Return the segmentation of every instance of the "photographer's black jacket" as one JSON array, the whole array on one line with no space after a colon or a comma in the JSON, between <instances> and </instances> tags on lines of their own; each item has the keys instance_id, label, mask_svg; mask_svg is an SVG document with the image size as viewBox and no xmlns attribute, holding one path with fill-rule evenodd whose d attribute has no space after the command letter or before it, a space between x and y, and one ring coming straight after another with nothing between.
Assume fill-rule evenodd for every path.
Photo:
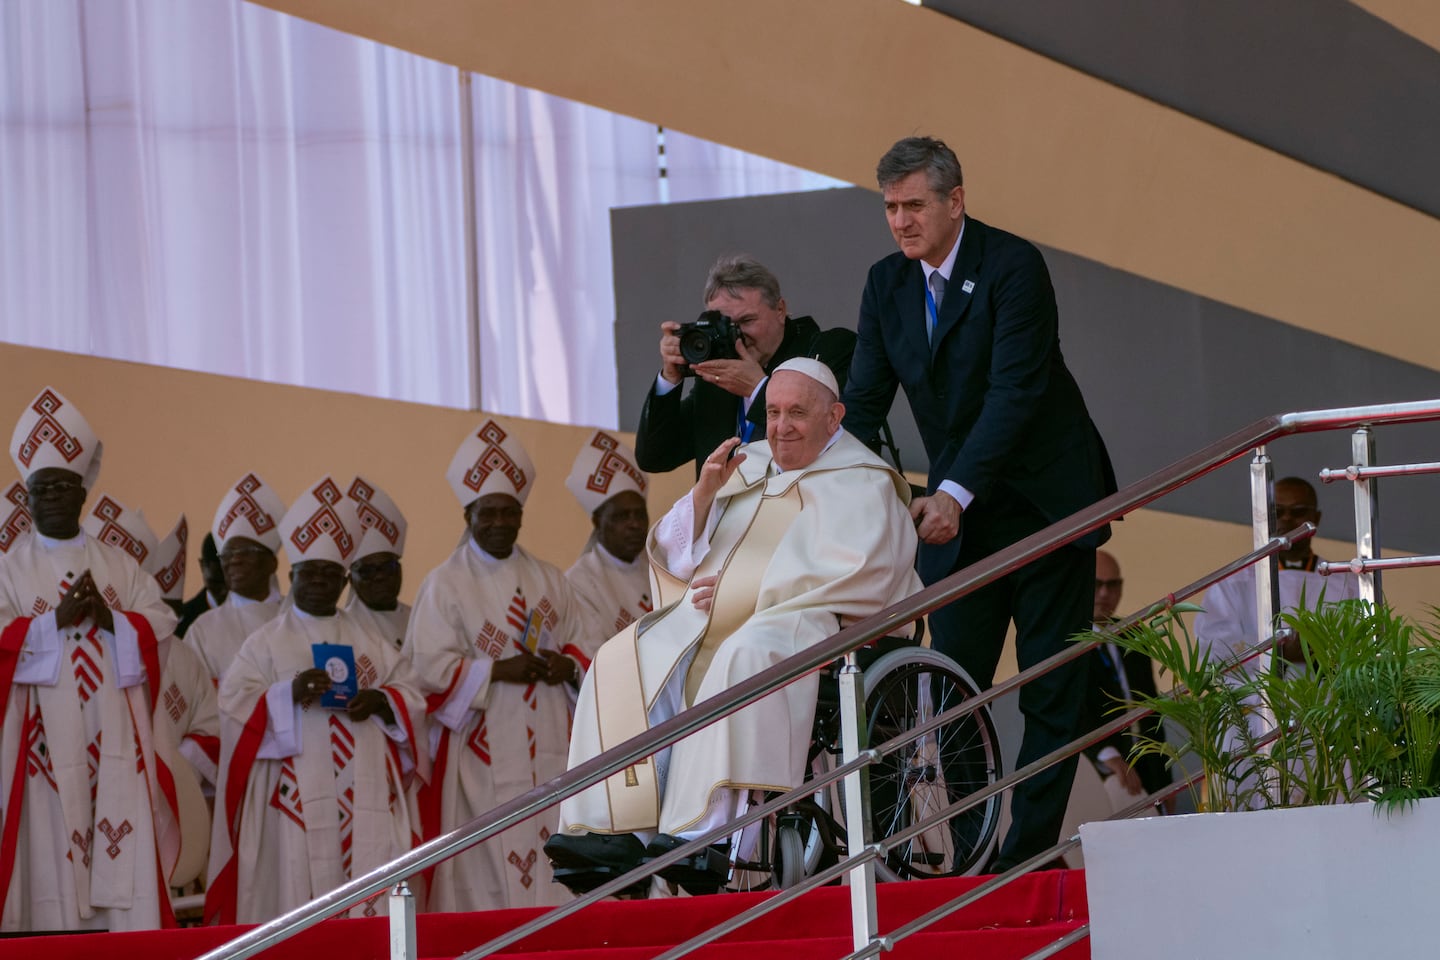
<instances>
[{"instance_id":1,"label":"photographer's black jacket","mask_svg":"<svg viewBox=\"0 0 1440 960\"><path fill-rule=\"evenodd\" d=\"M639 468L652 473L667 472L693 460L698 475L701 462L725 440L736 435L741 399L709 382L694 380L687 390L684 383L661 397L653 384L648 392L638 427L635 450ZM785 336L765 369L767 377L779 364L796 357L818 358L832 370L843 393L855 345L855 332L841 327L822 331L811 317L787 317ZM754 440L765 437L765 401L767 382L759 390L747 416L756 426Z\"/></svg>"}]
</instances>

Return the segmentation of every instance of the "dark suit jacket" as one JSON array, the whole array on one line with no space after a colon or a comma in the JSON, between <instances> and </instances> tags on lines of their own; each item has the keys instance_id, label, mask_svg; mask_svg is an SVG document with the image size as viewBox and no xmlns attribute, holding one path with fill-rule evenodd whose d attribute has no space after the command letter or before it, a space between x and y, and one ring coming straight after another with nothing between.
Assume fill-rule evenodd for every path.
<instances>
[{"instance_id":1,"label":"dark suit jacket","mask_svg":"<svg viewBox=\"0 0 1440 960\"><path fill-rule=\"evenodd\" d=\"M1114 493L1115 481L1108 455L1060 351L1057 308L1048 272L1039 250L1023 239L967 217L956 262L939 309L933 342L927 342L924 275L920 262L897 252L872 266L863 295L855 355L844 399L847 410L844 427L872 446L898 387L904 387L931 464L928 487L933 492L941 480L952 479L975 495L974 508L982 508L1001 486L1034 506L1051 523ZM941 546L922 545L918 571L928 584L950 573L958 559L961 537ZM1081 541L1091 549L1108 538L1108 526Z\"/></svg>"},{"instance_id":2,"label":"dark suit jacket","mask_svg":"<svg viewBox=\"0 0 1440 960\"><path fill-rule=\"evenodd\" d=\"M1087 697L1085 717L1080 729L1088 731L1114 719L1118 712L1123 712L1123 690L1109 648L1101 647L1093 651L1090 669L1091 680ZM1157 688L1150 659L1139 652L1121 649L1121 663L1133 699L1157 695ZM1163 758L1156 755L1145 755L1133 765L1147 792L1153 792L1169 784L1173 778ZM1112 745L1128 761L1134 737L1127 731L1123 731L1085 750L1088 757L1098 765L1098 756L1101 748ZM1154 739L1164 740L1163 720L1154 714L1140 721L1138 725L1144 734ZM1102 775L1108 774L1109 770L1102 770Z\"/></svg>"},{"instance_id":3,"label":"dark suit jacket","mask_svg":"<svg viewBox=\"0 0 1440 960\"><path fill-rule=\"evenodd\" d=\"M638 465L647 472L667 472L694 460L697 477L702 463L724 440L737 436L741 399L709 382L695 381L687 392L683 383L662 396L653 384L647 396L637 431L635 452ZM822 331L811 317L787 317L784 338L765 369L767 377L779 364L796 357L820 358L834 373L843 390L855 347L855 332L842 328ZM747 416L756 426L752 439L764 439L766 429L765 402L767 382L759 390Z\"/></svg>"},{"instance_id":4,"label":"dark suit jacket","mask_svg":"<svg viewBox=\"0 0 1440 960\"><path fill-rule=\"evenodd\" d=\"M200 592L182 605L179 621L175 630L175 635L183 638L190 625L202 614L211 609L208 591L202 588Z\"/></svg>"}]
</instances>

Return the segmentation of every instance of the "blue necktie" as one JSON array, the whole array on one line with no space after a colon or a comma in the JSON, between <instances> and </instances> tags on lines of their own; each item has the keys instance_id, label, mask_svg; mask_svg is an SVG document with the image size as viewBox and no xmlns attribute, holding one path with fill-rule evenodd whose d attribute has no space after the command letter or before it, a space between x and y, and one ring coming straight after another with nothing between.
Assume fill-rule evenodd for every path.
<instances>
[{"instance_id":1,"label":"blue necktie","mask_svg":"<svg viewBox=\"0 0 1440 960\"><path fill-rule=\"evenodd\" d=\"M927 338L933 342L934 331L938 321L938 306L943 303L946 280L937 270L930 274L926 291L927 309Z\"/></svg>"}]
</instances>

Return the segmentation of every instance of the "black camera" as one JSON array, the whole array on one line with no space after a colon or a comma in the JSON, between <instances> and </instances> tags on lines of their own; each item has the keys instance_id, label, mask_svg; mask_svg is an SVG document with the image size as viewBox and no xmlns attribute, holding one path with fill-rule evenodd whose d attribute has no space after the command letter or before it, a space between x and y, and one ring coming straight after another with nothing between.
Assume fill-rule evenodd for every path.
<instances>
[{"instance_id":1,"label":"black camera","mask_svg":"<svg viewBox=\"0 0 1440 960\"><path fill-rule=\"evenodd\" d=\"M740 359L735 345L740 332L730 318L715 310L706 310L700 314L695 322L681 325L677 333L681 353L688 365L683 374L687 376L694 376L693 365L711 360L724 359Z\"/></svg>"}]
</instances>

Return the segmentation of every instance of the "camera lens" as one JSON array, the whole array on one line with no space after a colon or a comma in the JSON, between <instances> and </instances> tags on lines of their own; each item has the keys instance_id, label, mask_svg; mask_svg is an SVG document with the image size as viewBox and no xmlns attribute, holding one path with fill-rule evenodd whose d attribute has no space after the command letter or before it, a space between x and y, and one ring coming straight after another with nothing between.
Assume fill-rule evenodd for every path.
<instances>
[{"instance_id":1,"label":"camera lens","mask_svg":"<svg viewBox=\"0 0 1440 960\"><path fill-rule=\"evenodd\" d=\"M701 363L711 358L712 340L710 333L705 330L692 327L681 332L679 345L681 353L687 363L693 364Z\"/></svg>"}]
</instances>

